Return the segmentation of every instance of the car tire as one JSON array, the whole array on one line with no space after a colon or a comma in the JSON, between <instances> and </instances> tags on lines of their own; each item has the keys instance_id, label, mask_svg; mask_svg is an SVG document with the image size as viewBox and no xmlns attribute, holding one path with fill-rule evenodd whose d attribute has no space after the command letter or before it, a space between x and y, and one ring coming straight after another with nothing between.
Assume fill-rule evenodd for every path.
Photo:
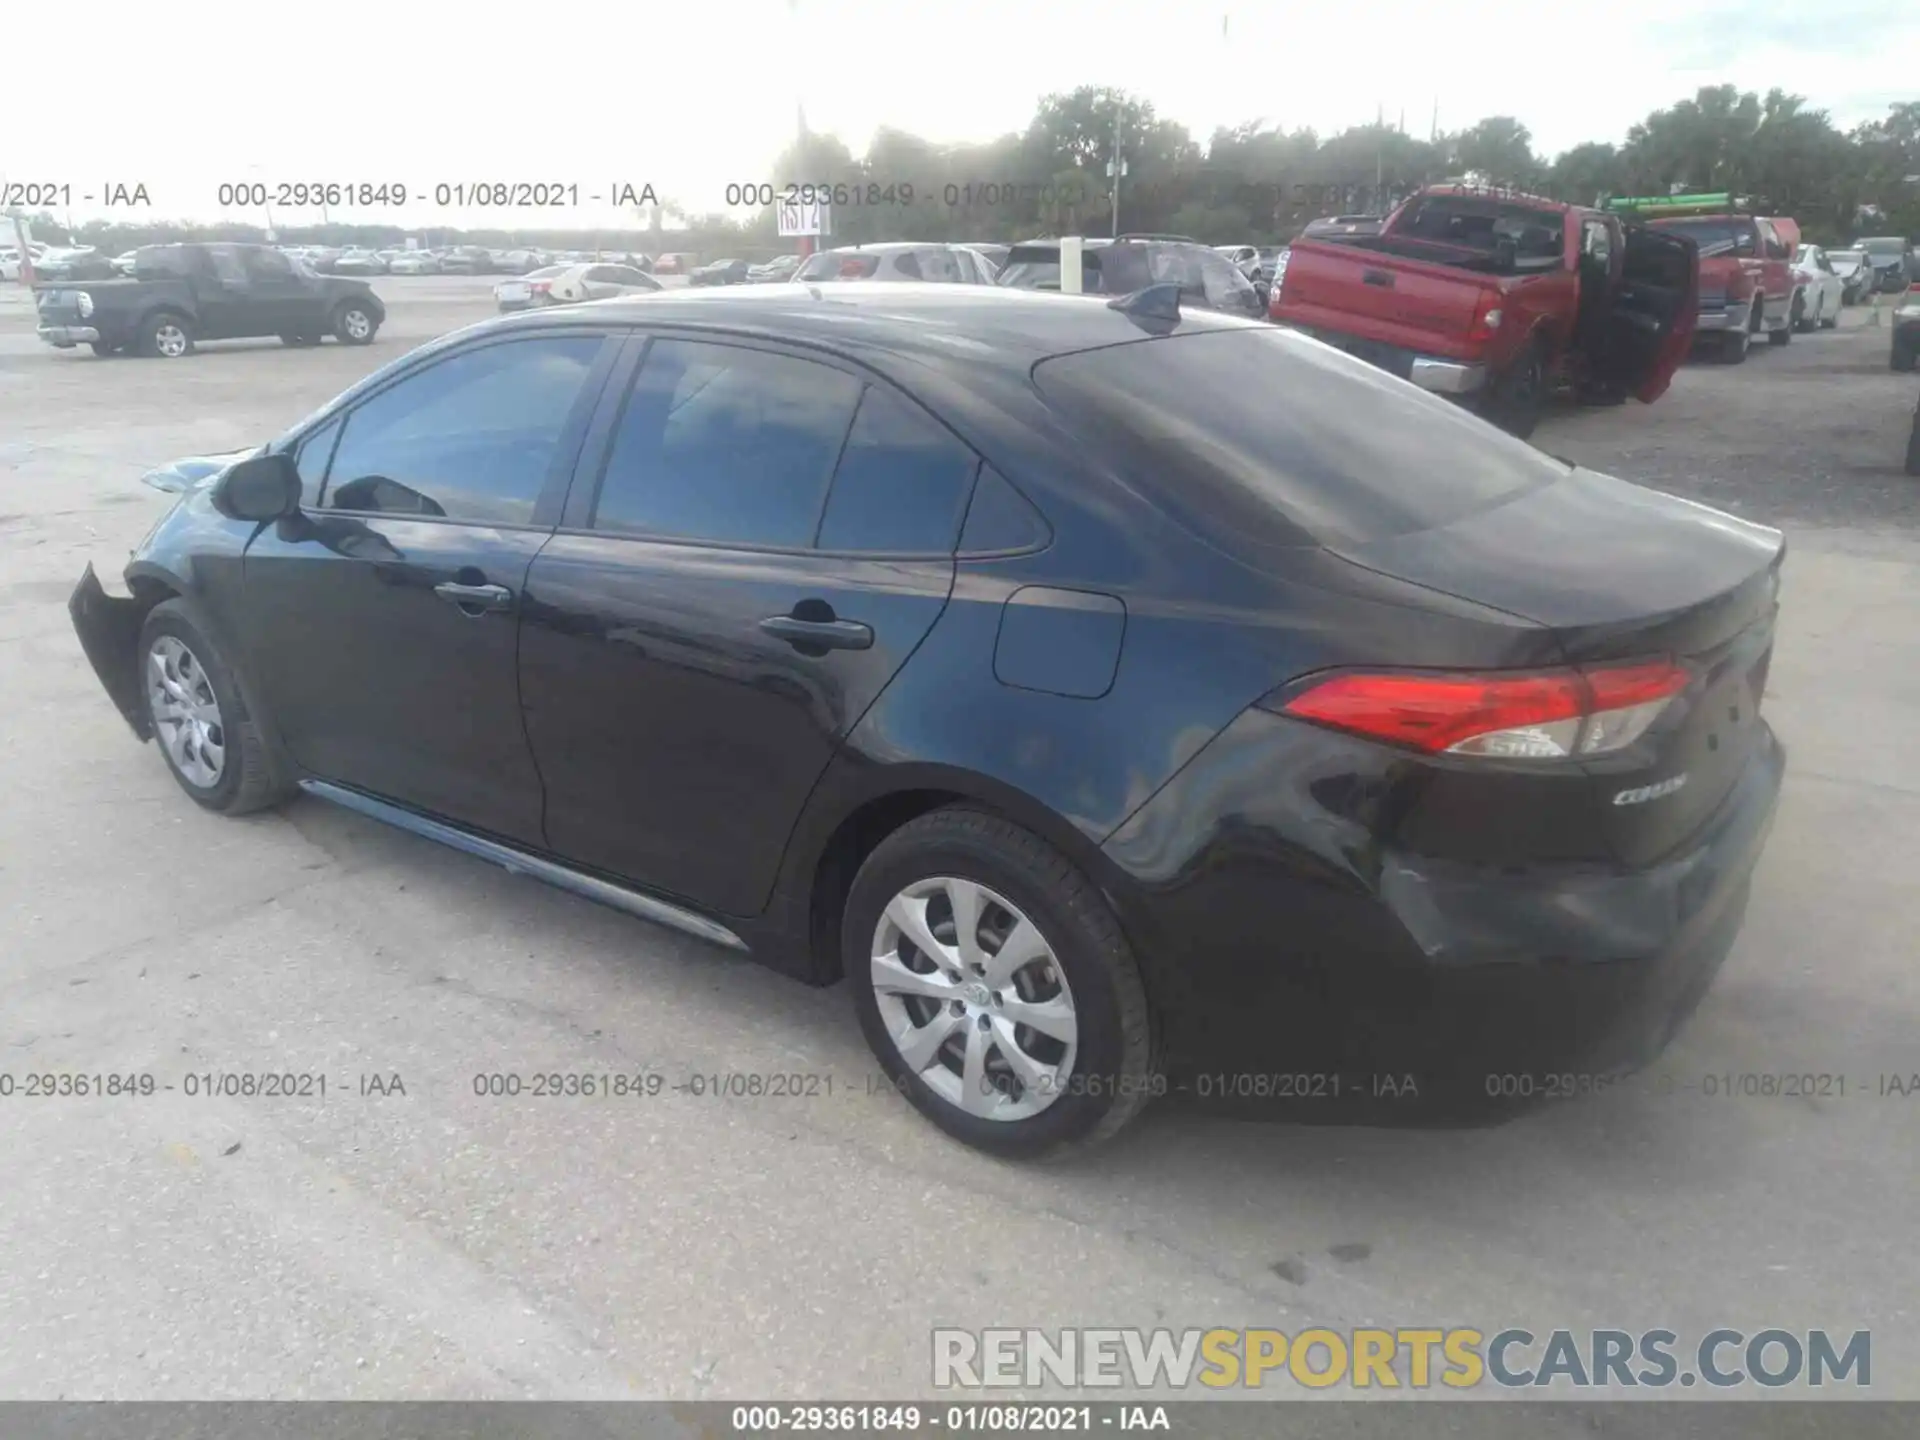
<instances>
[{"instance_id":1,"label":"car tire","mask_svg":"<svg viewBox=\"0 0 1920 1440\"><path fill-rule=\"evenodd\" d=\"M377 332L379 324L372 311L359 302L345 301L334 311L333 322L334 333L342 343L357 345L371 344Z\"/></svg>"},{"instance_id":2,"label":"car tire","mask_svg":"<svg viewBox=\"0 0 1920 1440\"><path fill-rule=\"evenodd\" d=\"M168 600L152 608L143 624L136 653L142 702L153 736L176 782L199 805L218 814L237 816L273 806L288 796L289 788L278 776L266 741L224 656L194 622L182 601Z\"/></svg>"},{"instance_id":3,"label":"car tire","mask_svg":"<svg viewBox=\"0 0 1920 1440\"><path fill-rule=\"evenodd\" d=\"M1790 311L1789 329L1799 333L1809 333L1817 327L1818 315L1817 305L1814 314L1809 315L1803 291L1795 294Z\"/></svg>"},{"instance_id":4,"label":"car tire","mask_svg":"<svg viewBox=\"0 0 1920 1440\"><path fill-rule=\"evenodd\" d=\"M145 356L169 359L181 358L193 352L195 341L192 324L185 316L173 311L160 311L148 317L141 326L139 338L139 353Z\"/></svg>"},{"instance_id":5,"label":"car tire","mask_svg":"<svg viewBox=\"0 0 1920 1440\"><path fill-rule=\"evenodd\" d=\"M924 815L893 832L872 851L855 876L842 913L843 960L862 1030L892 1085L943 1131L978 1149L1008 1158L1030 1158L1095 1144L1116 1134L1164 1085L1156 1064L1151 1016L1141 975L1119 923L1100 892L1058 849L998 814L954 806ZM930 941L943 948L938 962L914 945L896 918L918 902ZM1030 956L1005 977L993 974L993 958L1022 930L1037 943L1021 947ZM975 947L960 949L954 925L954 896L973 895ZM1071 1038L1011 1021L1007 1005L1028 1005ZM965 957L976 953L986 968L969 972Z\"/></svg>"},{"instance_id":6,"label":"car tire","mask_svg":"<svg viewBox=\"0 0 1920 1440\"><path fill-rule=\"evenodd\" d=\"M1482 416L1516 438L1527 439L1537 426L1544 400L1546 382L1544 357L1537 343L1530 343L1491 384L1481 408Z\"/></svg>"},{"instance_id":7,"label":"car tire","mask_svg":"<svg viewBox=\"0 0 1920 1440\"><path fill-rule=\"evenodd\" d=\"M94 341L89 343L93 354L98 357L103 358L109 357L115 352L115 347L112 343L105 341Z\"/></svg>"},{"instance_id":8,"label":"car tire","mask_svg":"<svg viewBox=\"0 0 1920 1440\"><path fill-rule=\"evenodd\" d=\"M1920 363L1920 344L1901 344L1896 337L1890 352L1890 369L1897 372L1912 372Z\"/></svg>"},{"instance_id":9,"label":"car tire","mask_svg":"<svg viewBox=\"0 0 1920 1440\"><path fill-rule=\"evenodd\" d=\"M1751 331L1743 327L1736 330L1729 330L1722 335L1719 353L1719 358L1722 363L1730 365L1742 364L1747 358L1751 343Z\"/></svg>"}]
</instances>

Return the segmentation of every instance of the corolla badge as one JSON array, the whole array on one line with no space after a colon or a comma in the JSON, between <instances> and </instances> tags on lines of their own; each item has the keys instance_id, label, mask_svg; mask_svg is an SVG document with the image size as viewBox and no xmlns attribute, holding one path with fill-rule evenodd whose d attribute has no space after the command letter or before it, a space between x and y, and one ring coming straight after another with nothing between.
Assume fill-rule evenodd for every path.
<instances>
[{"instance_id":1,"label":"corolla badge","mask_svg":"<svg viewBox=\"0 0 1920 1440\"><path fill-rule=\"evenodd\" d=\"M1670 795L1682 789L1687 782L1688 776L1683 772L1650 785L1620 791L1613 797L1612 805L1623 806L1644 803Z\"/></svg>"}]
</instances>

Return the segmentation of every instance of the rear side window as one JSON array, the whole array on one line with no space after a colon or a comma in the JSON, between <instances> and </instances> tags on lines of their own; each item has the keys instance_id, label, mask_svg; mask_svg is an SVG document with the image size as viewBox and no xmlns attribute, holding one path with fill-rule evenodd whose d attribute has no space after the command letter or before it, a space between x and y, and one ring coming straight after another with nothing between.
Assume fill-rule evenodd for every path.
<instances>
[{"instance_id":1,"label":"rear side window","mask_svg":"<svg viewBox=\"0 0 1920 1440\"><path fill-rule=\"evenodd\" d=\"M622 413L592 521L594 529L710 542L804 548L811 545L829 482L861 396L862 382L843 372L808 360L733 346L666 340L653 342Z\"/></svg>"},{"instance_id":2,"label":"rear side window","mask_svg":"<svg viewBox=\"0 0 1920 1440\"><path fill-rule=\"evenodd\" d=\"M1564 476L1567 467L1448 403L1328 347L1280 329L1252 326L1133 342L1049 359L1037 367L1034 380L1047 401L1078 425L1091 448L1104 451L1120 475L1185 527L1228 553L1256 562L1274 550L1311 544L1350 545L1437 528Z\"/></svg>"},{"instance_id":3,"label":"rear side window","mask_svg":"<svg viewBox=\"0 0 1920 1440\"><path fill-rule=\"evenodd\" d=\"M929 416L890 391L869 385L862 398L835 476L817 540L820 549L944 554L952 551L976 467L975 455Z\"/></svg>"}]
</instances>

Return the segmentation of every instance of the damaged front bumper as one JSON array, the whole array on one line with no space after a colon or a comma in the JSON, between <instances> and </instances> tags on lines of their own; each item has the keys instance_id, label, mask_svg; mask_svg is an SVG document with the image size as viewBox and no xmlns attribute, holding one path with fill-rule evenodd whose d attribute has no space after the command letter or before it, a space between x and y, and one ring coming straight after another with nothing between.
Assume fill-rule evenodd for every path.
<instances>
[{"instance_id":1,"label":"damaged front bumper","mask_svg":"<svg viewBox=\"0 0 1920 1440\"><path fill-rule=\"evenodd\" d=\"M137 656L139 636L146 610L136 599L109 596L89 563L71 596L67 606L76 634L105 691L140 740L151 739L152 731L140 690Z\"/></svg>"}]
</instances>

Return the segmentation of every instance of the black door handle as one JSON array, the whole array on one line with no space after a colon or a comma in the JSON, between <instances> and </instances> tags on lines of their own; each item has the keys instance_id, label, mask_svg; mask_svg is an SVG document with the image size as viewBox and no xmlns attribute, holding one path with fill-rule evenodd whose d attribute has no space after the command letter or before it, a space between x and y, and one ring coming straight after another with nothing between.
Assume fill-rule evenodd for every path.
<instances>
[{"instance_id":1,"label":"black door handle","mask_svg":"<svg viewBox=\"0 0 1920 1440\"><path fill-rule=\"evenodd\" d=\"M512 602L513 594L507 587L496 584L466 584L450 581L435 585L435 594L449 601L469 615L478 615L486 612L508 609Z\"/></svg>"},{"instance_id":2,"label":"black door handle","mask_svg":"<svg viewBox=\"0 0 1920 1440\"><path fill-rule=\"evenodd\" d=\"M761 629L804 651L811 649L863 650L872 647L874 635L870 626L857 622L834 619L804 619L789 615L777 615L763 619L759 624Z\"/></svg>"}]
</instances>

